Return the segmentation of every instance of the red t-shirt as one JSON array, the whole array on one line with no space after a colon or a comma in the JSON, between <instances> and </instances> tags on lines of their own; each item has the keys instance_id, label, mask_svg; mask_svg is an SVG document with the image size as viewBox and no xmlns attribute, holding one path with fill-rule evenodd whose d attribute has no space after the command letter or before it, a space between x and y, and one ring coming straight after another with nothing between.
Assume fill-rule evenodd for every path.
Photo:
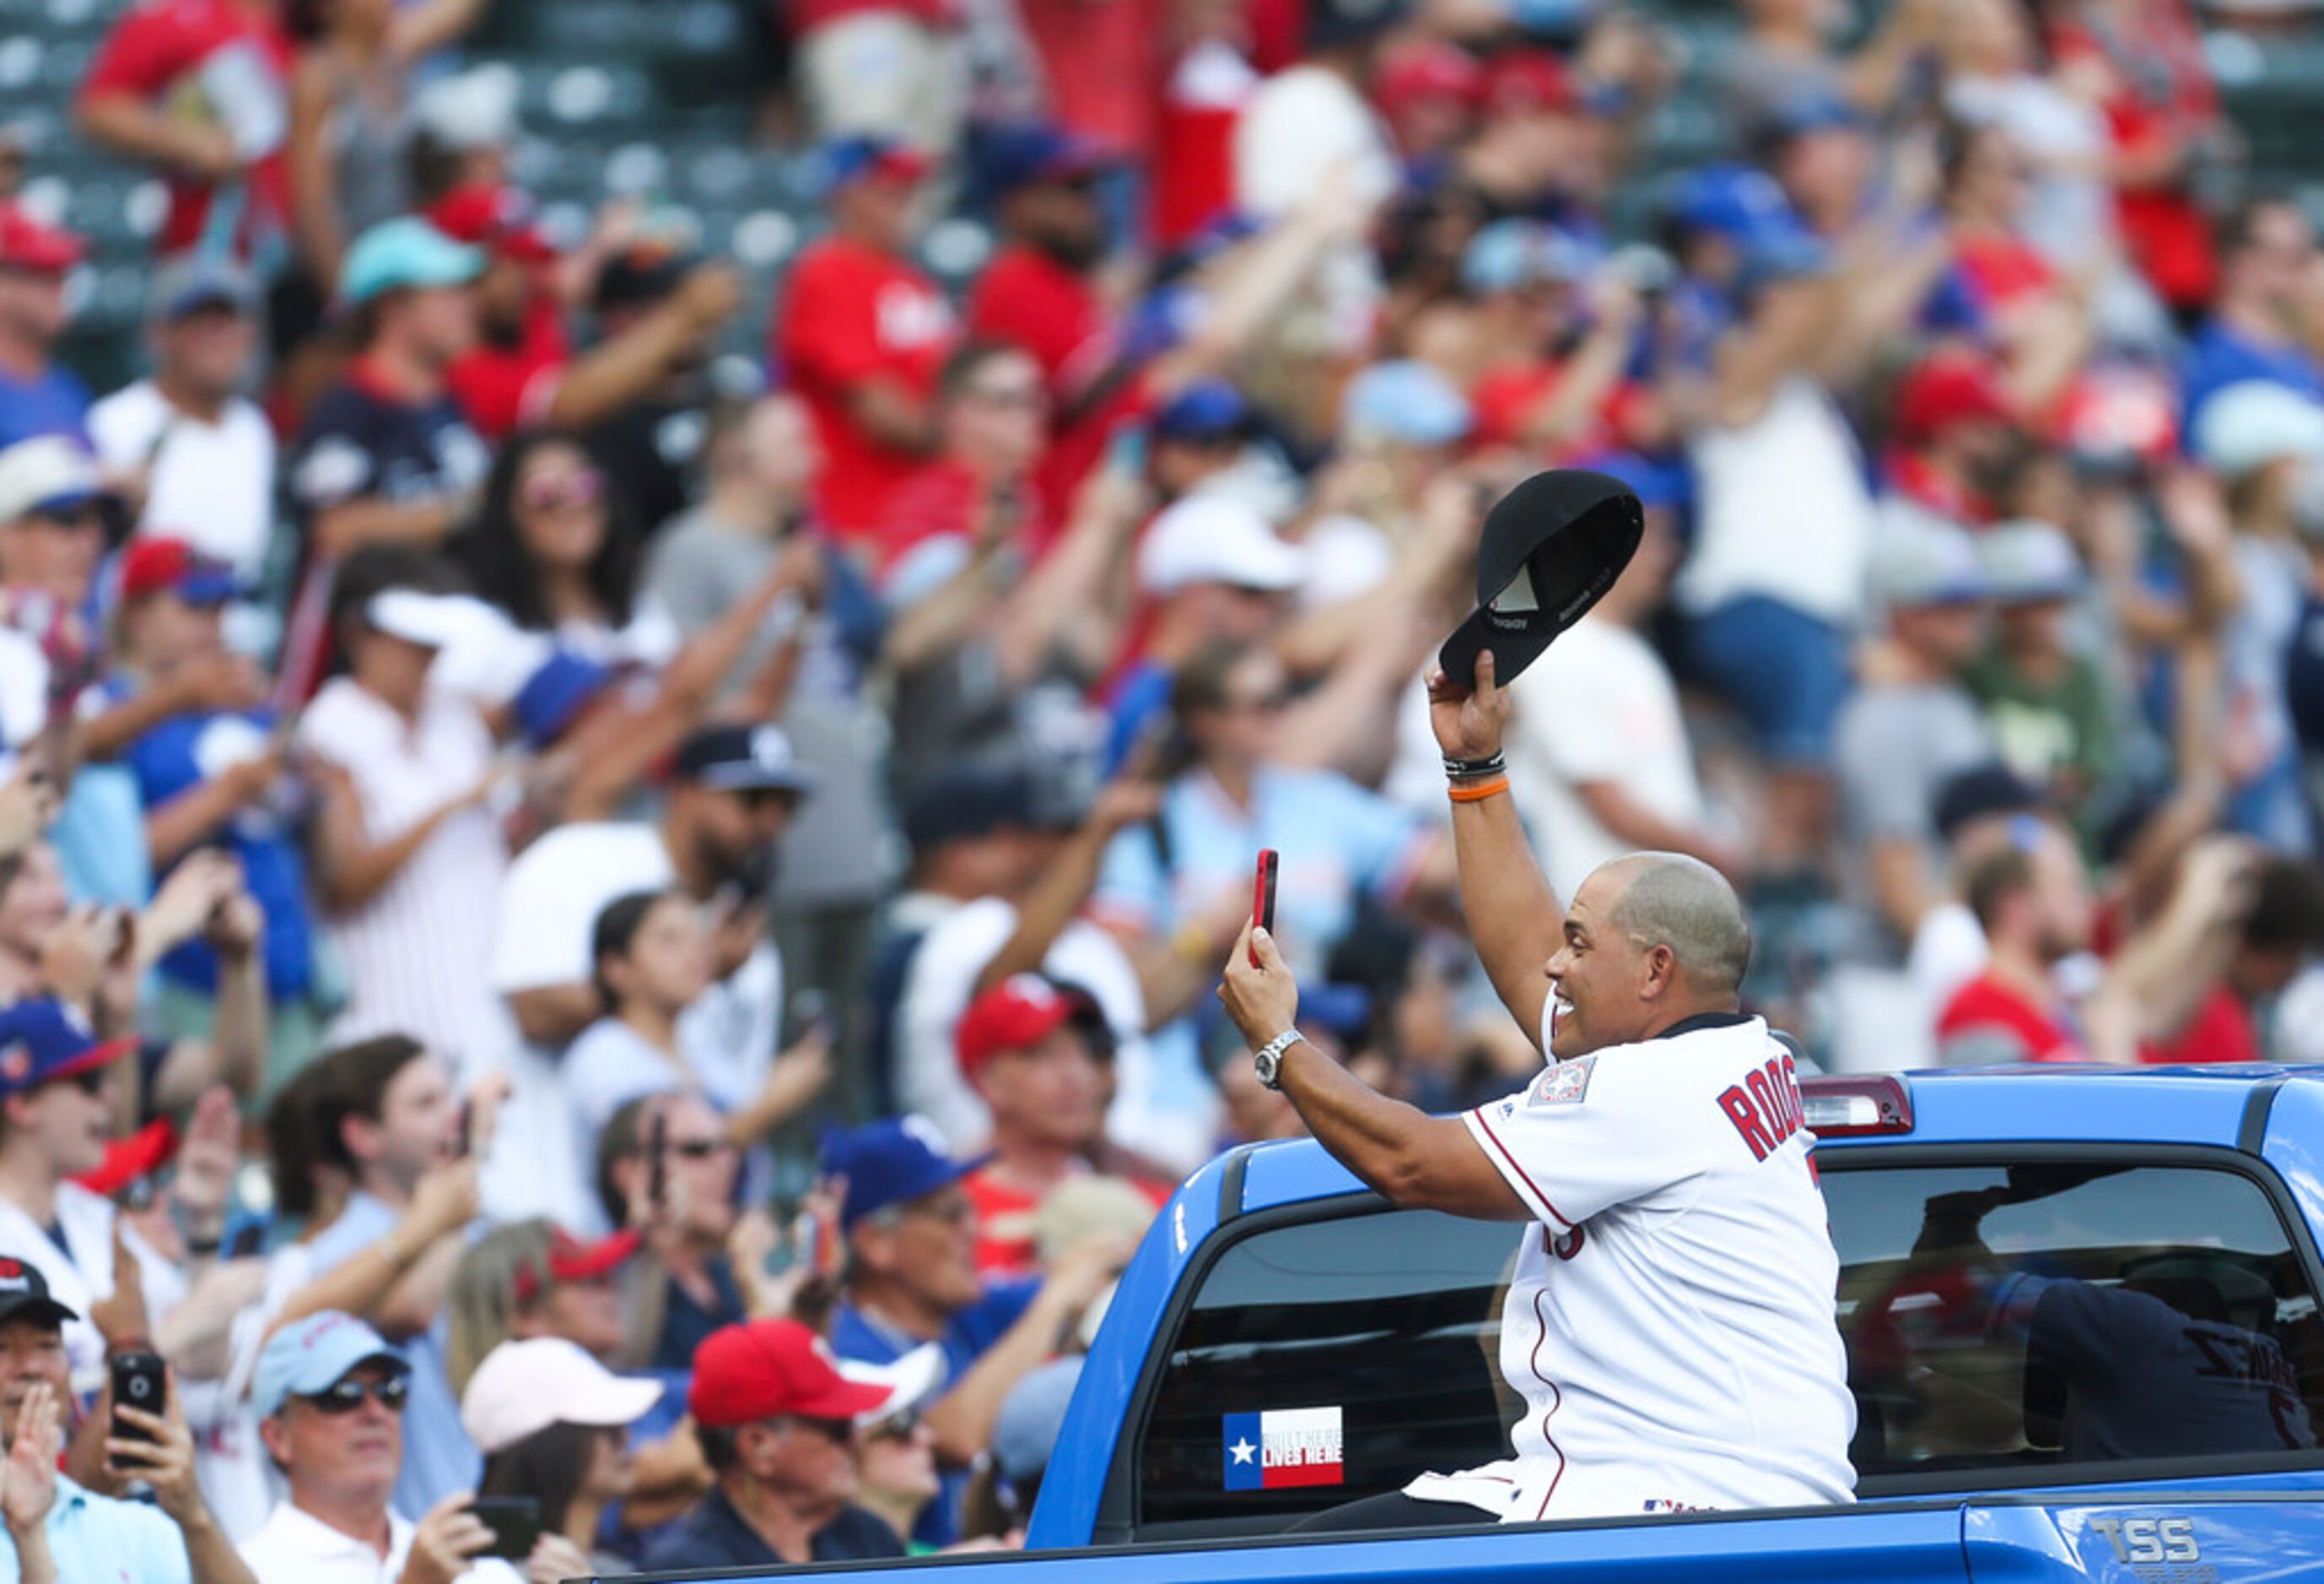
<instances>
[{"instance_id":1,"label":"red t-shirt","mask_svg":"<svg viewBox=\"0 0 2324 1584\"><path fill-rule=\"evenodd\" d=\"M1143 162L1154 147L1162 77L1161 16L1153 0L1021 0L1016 10L1043 67L1051 115L1062 126L1106 143L1118 152Z\"/></svg>"},{"instance_id":2,"label":"red t-shirt","mask_svg":"<svg viewBox=\"0 0 2324 1584\"><path fill-rule=\"evenodd\" d=\"M966 1174L961 1184L977 1212L978 1233L973 1258L979 1275L989 1277L1039 1275L1034 1223L1044 1196L997 1181L988 1165ZM1159 1209L1172 1193L1169 1186L1132 1180L1132 1183Z\"/></svg>"},{"instance_id":3,"label":"red t-shirt","mask_svg":"<svg viewBox=\"0 0 2324 1584\"><path fill-rule=\"evenodd\" d=\"M922 465L919 458L875 440L858 427L845 402L848 391L869 379L888 379L924 400L932 393L939 369L956 336L950 307L936 285L909 262L847 238L834 235L802 252L772 328L771 354L784 378L809 408L825 456L817 504L824 520L841 539L860 541L875 534L894 489Z\"/></svg>"},{"instance_id":4,"label":"red t-shirt","mask_svg":"<svg viewBox=\"0 0 2324 1584\"><path fill-rule=\"evenodd\" d=\"M1056 523L1068 517L1074 493L1101 457L1115 428L1136 416L1145 403L1141 380L1124 377L1110 391L1094 389L1112 373L1120 351L1114 315L1087 279L1034 249L1014 245L997 253L972 292L967 317L973 334L1017 345L1034 357L1047 374L1056 419L1050 447L1035 476L1046 519Z\"/></svg>"},{"instance_id":5,"label":"red t-shirt","mask_svg":"<svg viewBox=\"0 0 2324 1584\"><path fill-rule=\"evenodd\" d=\"M281 143L288 126L287 86L292 48L271 6L242 6L226 0L152 0L123 16L103 42L80 88L82 104L100 94L128 93L150 103L165 102L174 115L232 129L254 141L272 132L272 148L249 168L246 180L217 187L174 174L166 178L169 207L156 243L157 253L166 256L203 241L222 190L243 207L227 223L238 254L247 258L257 240L284 232L289 210L287 177Z\"/></svg>"},{"instance_id":6,"label":"red t-shirt","mask_svg":"<svg viewBox=\"0 0 2324 1584\"><path fill-rule=\"evenodd\" d=\"M1535 409L1554 391L1563 376L1563 366L1545 361L1511 364L1488 372L1479 379L1470 396L1475 419L1474 443L1480 446L1517 446L1533 444L1522 437ZM1618 384L1608 391L1597 415L1549 461L1557 461L1601 453L1624 443L1618 418L1628 392Z\"/></svg>"},{"instance_id":7,"label":"red t-shirt","mask_svg":"<svg viewBox=\"0 0 2324 1584\"><path fill-rule=\"evenodd\" d=\"M560 315L552 301L542 299L529 311L521 338L511 346L479 341L448 367L446 377L451 391L473 427L485 438L497 443L525 424L538 420L553 395L556 382L569 357L569 347Z\"/></svg>"},{"instance_id":8,"label":"red t-shirt","mask_svg":"<svg viewBox=\"0 0 2324 1584\"><path fill-rule=\"evenodd\" d=\"M2140 1060L2148 1064L2172 1064L2199 1063L2255 1062L2262 1056L2257 1033L2246 1004L2227 987L2215 986L2175 1038L2166 1043L2148 1042L2141 1045Z\"/></svg>"},{"instance_id":9,"label":"red t-shirt","mask_svg":"<svg viewBox=\"0 0 2324 1584\"><path fill-rule=\"evenodd\" d=\"M2029 1002L2018 990L1987 973L1963 985L1945 1006L1936 1023L1936 1036L1941 1048L1960 1042L1966 1048L1957 1054L1963 1058L1983 1062L2077 1062L2087 1058L2076 1035L2045 1010Z\"/></svg>"},{"instance_id":10,"label":"red t-shirt","mask_svg":"<svg viewBox=\"0 0 2324 1584\"><path fill-rule=\"evenodd\" d=\"M1181 244L1234 207L1232 139L1242 110L1261 79L1248 60L1224 42L1213 40L1194 46L1173 67L1162 102L1157 151L1152 169L1149 224L1157 247L1166 251Z\"/></svg>"},{"instance_id":11,"label":"red t-shirt","mask_svg":"<svg viewBox=\"0 0 2324 1584\"><path fill-rule=\"evenodd\" d=\"M2049 290L2056 283L2055 271L2037 251L2013 237L1978 236L1960 239L1956 249L1960 266L1988 308L2002 311L2034 295Z\"/></svg>"}]
</instances>

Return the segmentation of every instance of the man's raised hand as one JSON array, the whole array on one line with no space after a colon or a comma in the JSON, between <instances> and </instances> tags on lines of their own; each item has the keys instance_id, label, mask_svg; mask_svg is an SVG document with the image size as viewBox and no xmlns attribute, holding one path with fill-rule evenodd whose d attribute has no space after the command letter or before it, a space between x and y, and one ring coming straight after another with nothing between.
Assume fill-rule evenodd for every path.
<instances>
[{"instance_id":1,"label":"man's raised hand","mask_svg":"<svg viewBox=\"0 0 2324 1584\"><path fill-rule=\"evenodd\" d=\"M1440 668L1432 668L1426 680L1431 727L1444 756L1452 760L1487 760L1499 753L1512 705L1508 694L1498 686L1495 657L1489 649L1480 652L1475 662L1475 688L1463 688Z\"/></svg>"}]
</instances>

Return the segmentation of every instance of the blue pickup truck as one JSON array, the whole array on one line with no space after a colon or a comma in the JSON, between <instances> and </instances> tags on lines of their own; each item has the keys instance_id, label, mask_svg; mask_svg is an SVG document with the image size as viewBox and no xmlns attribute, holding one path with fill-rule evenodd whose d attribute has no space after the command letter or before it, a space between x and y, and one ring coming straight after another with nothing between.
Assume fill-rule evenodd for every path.
<instances>
[{"instance_id":1,"label":"blue pickup truck","mask_svg":"<svg viewBox=\"0 0 2324 1584\"><path fill-rule=\"evenodd\" d=\"M1390 1207L1312 1143L1243 1147L1211 1162L1180 1187L1128 1269L1076 1388L1022 1553L790 1570L905 1581L964 1568L968 1584L1161 1584L1167 1580L2104 1579L2151 1584L2324 1577L2324 1071L2241 1068L1960 1072L1806 1082L1807 1119L1842 1269L1837 1305L1858 1410L1856 1505L1374 1535L1282 1535L1301 1514L1504 1455L1514 1411L1493 1363L1514 1229Z\"/></svg>"}]
</instances>

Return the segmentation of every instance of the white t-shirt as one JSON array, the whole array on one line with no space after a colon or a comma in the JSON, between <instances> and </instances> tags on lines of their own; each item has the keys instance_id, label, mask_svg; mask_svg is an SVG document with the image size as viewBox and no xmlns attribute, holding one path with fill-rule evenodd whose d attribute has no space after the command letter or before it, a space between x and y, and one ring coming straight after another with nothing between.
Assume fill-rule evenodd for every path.
<instances>
[{"instance_id":1,"label":"white t-shirt","mask_svg":"<svg viewBox=\"0 0 2324 1584\"><path fill-rule=\"evenodd\" d=\"M500 894L490 984L499 995L591 980L595 920L607 904L631 892L667 889L677 875L659 829L643 822L589 822L559 826L528 847L510 866ZM564 1053L516 1043L509 1068L514 1087L501 1134L524 1140L521 1149L497 1150L486 1174L486 1206L503 1219L545 1214L578 1231L603 1229L605 1218L590 1184L592 1161L582 1154L559 1067L578 1043ZM729 1105L758 1091L777 1053L782 1021L783 974L772 943L762 941L733 974L712 985L680 1018L677 1035L687 1064L714 1104Z\"/></svg>"},{"instance_id":2,"label":"white t-shirt","mask_svg":"<svg viewBox=\"0 0 2324 1584\"><path fill-rule=\"evenodd\" d=\"M1777 386L1761 413L1742 426L1702 430L1690 445L1701 505L1697 539L1675 586L1680 605L1700 615L1743 595L1761 594L1841 627L1853 626L1862 614L1875 514L1860 454L1844 419L1821 388L1805 376L1793 376Z\"/></svg>"},{"instance_id":3,"label":"white t-shirt","mask_svg":"<svg viewBox=\"0 0 2324 1584\"><path fill-rule=\"evenodd\" d=\"M383 1560L371 1545L330 1526L285 1500L279 1505L260 1530L239 1546L239 1554L258 1584L397 1584L411 1547L414 1525L400 1515L389 1512L390 1548Z\"/></svg>"},{"instance_id":4,"label":"white t-shirt","mask_svg":"<svg viewBox=\"0 0 2324 1584\"><path fill-rule=\"evenodd\" d=\"M1500 1368L1527 1409L1512 1434L1516 1457L1458 1475L1425 1475L1406 1488L1418 1498L1469 1503L1512 1523L1692 1508L1740 1508L1851 1501L1855 1476L1846 1456L1856 1418L1834 1313L1839 1265L1811 1162L1793 1060L1757 1018L1736 1018L1551 1064L1525 1091L1462 1116L1475 1141L1540 1223L1525 1229L1502 1318Z\"/></svg>"},{"instance_id":5,"label":"white t-shirt","mask_svg":"<svg viewBox=\"0 0 2324 1584\"><path fill-rule=\"evenodd\" d=\"M1600 864L1634 850L1600 825L1575 789L1583 783L1610 781L1661 818L1691 829L1702 826L1705 810L1674 684L1661 658L1637 632L1613 622L1586 616L1567 631L1511 685L1516 707L1506 742L1515 791L1557 897L1570 900L1584 878Z\"/></svg>"},{"instance_id":6,"label":"white t-shirt","mask_svg":"<svg viewBox=\"0 0 2324 1584\"><path fill-rule=\"evenodd\" d=\"M687 1075L629 1026L613 1018L600 1018L576 1036L566 1051L562 1070L562 1083L574 1112L575 1122L594 1152L594 1141L615 1110L631 1100L687 1087ZM730 1110L733 1102L713 1096L714 1102Z\"/></svg>"},{"instance_id":7,"label":"white t-shirt","mask_svg":"<svg viewBox=\"0 0 2324 1584\"><path fill-rule=\"evenodd\" d=\"M115 1288L113 1236L116 1217L113 1202L71 1182L59 1183L54 1197L55 1229L62 1237L61 1246L15 1202L0 1198L0 1255L19 1259L38 1268L54 1299L78 1316L63 1327L72 1388L80 1395L99 1391L105 1381L105 1342L89 1316L91 1304L112 1297ZM170 1267L133 1227L122 1227L124 1241L139 1262L146 1282L158 1282Z\"/></svg>"},{"instance_id":8,"label":"white t-shirt","mask_svg":"<svg viewBox=\"0 0 2324 1584\"><path fill-rule=\"evenodd\" d=\"M227 563L244 579L255 579L263 570L272 530L276 444L272 429L254 403L238 397L227 401L216 423L206 422L173 408L150 379L136 382L94 404L88 416L88 430L96 453L107 466L129 471L147 466L147 498L136 529L139 535L179 537L202 555Z\"/></svg>"},{"instance_id":9,"label":"white t-shirt","mask_svg":"<svg viewBox=\"0 0 2324 1584\"><path fill-rule=\"evenodd\" d=\"M897 1091L902 1110L927 1116L941 1131L956 1156L982 1147L991 1130L990 1112L959 1072L955 1033L980 972L997 955L1017 926L1017 910L1004 898L988 898L963 905L929 930L911 959L896 1024ZM1108 1117L1107 1133L1118 1142L1163 1159L1179 1158L1178 1139L1155 1137L1156 1118L1146 1100L1151 1087L1151 1062L1145 1040L1146 1008L1137 976L1120 944L1098 926L1078 919L1066 926L1042 961L1042 972L1084 989L1097 1000L1117 1041L1115 1065L1117 1091Z\"/></svg>"}]
</instances>

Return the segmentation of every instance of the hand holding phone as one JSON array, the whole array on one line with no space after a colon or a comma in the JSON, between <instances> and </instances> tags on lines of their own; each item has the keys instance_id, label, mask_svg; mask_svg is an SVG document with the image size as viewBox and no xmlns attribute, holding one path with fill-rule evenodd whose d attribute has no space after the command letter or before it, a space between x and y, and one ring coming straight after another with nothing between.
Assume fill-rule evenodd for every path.
<instances>
[{"instance_id":1,"label":"hand holding phone","mask_svg":"<svg viewBox=\"0 0 2324 1584\"><path fill-rule=\"evenodd\" d=\"M1258 856L1255 877L1252 917L1253 927L1272 934L1275 921L1277 880L1279 855L1275 849L1262 849ZM1248 951L1250 967L1259 966L1255 943Z\"/></svg>"},{"instance_id":2,"label":"hand holding phone","mask_svg":"<svg viewBox=\"0 0 2324 1584\"><path fill-rule=\"evenodd\" d=\"M124 1419L118 1410L124 1405L159 1416L165 1413L167 1386L164 1363L159 1356L149 1351L127 1351L115 1355L111 1361L112 1412L109 1434L115 1439L152 1442L154 1439L151 1432Z\"/></svg>"},{"instance_id":3,"label":"hand holding phone","mask_svg":"<svg viewBox=\"0 0 2324 1584\"><path fill-rule=\"evenodd\" d=\"M541 1534L540 1502L530 1497L477 1497L468 1509L493 1534L493 1543L477 1555L519 1561L530 1557Z\"/></svg>"}]
</instances>

